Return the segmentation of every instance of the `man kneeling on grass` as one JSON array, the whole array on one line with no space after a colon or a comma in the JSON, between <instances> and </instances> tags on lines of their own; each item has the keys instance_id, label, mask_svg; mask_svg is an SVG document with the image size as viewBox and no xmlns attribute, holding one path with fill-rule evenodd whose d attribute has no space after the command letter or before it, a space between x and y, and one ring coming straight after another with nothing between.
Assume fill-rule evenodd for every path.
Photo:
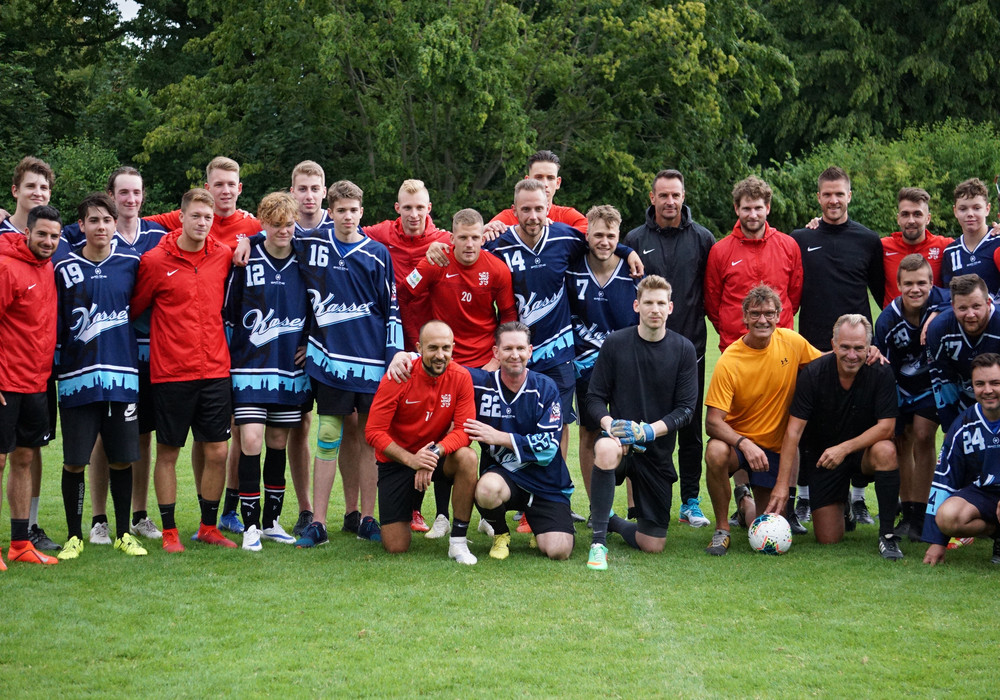
<instances>
[{"instance_id":1,"label":"man kneeling on grass","mask_svg":"<svg viewBox=\"0 0 1000 700\"><path fill-rule=\"evenodd\" d=\"M475 416L473 386L468 371L451 361L454 343L453 333L447 324L432 319L421 328L417 345L421 357L411 363L409 380L399 384L389 373L381 380L370 410L365 431L367 442L375 448L378 467L378 496L383 548L391 554L408 551L411 541L412 490L425 491L431 482L444 478L454 483L452 501L455 517L450 538L449 557L461 564L474 565L478 560L469 550L466 538L476 483L477 457L462 426Z\"/></svg>"}]
</instances>

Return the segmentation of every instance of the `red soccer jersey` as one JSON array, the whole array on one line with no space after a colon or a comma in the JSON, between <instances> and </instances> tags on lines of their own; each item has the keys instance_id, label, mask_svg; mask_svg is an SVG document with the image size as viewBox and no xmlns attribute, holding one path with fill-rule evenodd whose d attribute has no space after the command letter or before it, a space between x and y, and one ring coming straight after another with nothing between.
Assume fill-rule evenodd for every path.
<instances>
[{"instance_id":1,"label":"red soccer jersey","mask_svg":"<svg viewBox=\"0 0 1000 700\"><path fill-rule=\"evenodd\" d=\"M0 234L0 391L19 393L40 393L46 391L47 381L51 373L56 343L57 311L57 293L51 259L40 260L28 249L26 235L14 232Z\"/></svg>"},{"instance_id":2,"label":"red soccer jersey","mask_svg":"<svg viewBox=\"0 0 1000 700\"><path fill-rule=\"evenodd\" d=\"M448 254L449 266L441 267L422 260L404 282L404 286L412 293L418 313L418 328L429 319L444 320L451 328L455 336L454 361L467 366L481 368L492 359L493 335L499 323L517 320L517 308L513 293L511 274L506 264L498 258L484 251L473 265L466 266L458 262L452 249Z\"/></svg>"},{"instance_id":3,"label":"red soccer jersey","mask_svg":"<svg viewBox=\"0 0 1000 700\"><path fill-rule=\"evenodd\" d=\"M375 448L377 460L381 462L393 461L383 452L393 441L413 454L432 442L439 444L443 454L450 454L471 442L463 427L466 421L476 417L473 383L469 372L452 360L442 375L431 377L423 367L421 358L413 360L411 377L408 381L398 384L386 374L381 381L374 398L366 425L366 441Z\"/></svg>"},{"instance_id":4,"label":"red soccer jersey","mask_svg":"<svg viewBox=\"0 0 1000 700\"><path fill-rule=\"evenodd\" d=\"M260 232L262 227L259 221L250 213L238 208L234 213L226 217L222 217L216 214L213 218L210 234L215 240L227 246L234 252L240 238L252 236ZM172 231L181 228L180 209L175 211L143 218L161 225L166 231Z\"/></svg>"},{"instance_id":5,"label":"red soccer jersey","mask_svg":"<svg viewBox=\"0 0 1000 700\"><path fill-rule=\"evenodd\" d=\"M883 260L885 279L885 292L883 301L881 305L884 308L900 294L897 281L897 275L900 262L907 254L918 253L928 261L933 271L933 284L940 287L942 283L940 271L944 249L954 240L944 236L933 234L925 229L925 237L923 242L913 245L907 243L900 232L895 232L890 236L881 238L884 253Z\"/></svg>"},{"instance_id":6,"label":"red soccer jersey","mask_svg":"<svg viewBox=\"0 0 1000 700\"><path fill-rule=\"evenodd\" d=\"M181 251L176 243L181 231L173 231L162 239L161 243L141 257L130 313L134 320L152 305L150 340L150 370L152 383L224 378L230 375L230 355L225 335L222 314L225 283L229 272L232 254L229 248L208 237L202 250L196 253Z\"/></svg>"},{"instance_id":7,"label":"red soccer jersey","mask_svg":"<svg viewBox=\"0 0 1000 700\"><path fill-rule=\"evenodd\" d=\"M426 219L424 235L416 236L408 236L403 230L400 218L393 220L387 220L375 225L361 228L364 234L387 247L392 261L397 298L403 329L404 348L408 351L414 350L418 337L422 314L414 305L412 295L404 283L405 279L425 256L428 248L432 242L450 243L450 233L436 227L428 214Z\"/></svg>"},{"instance_id":8,"label":"red soccer jersey","mask_svg":"<svg viewBox=\"0 0 1000 700\"><path fill-rule=\"evenodd\" d=\"M561 206L553 204L549 210L548 217L551 221L565 223L586 234L588 229L588 223L586 217L580 212L574 208L570 207ZM491 219L490 223L498 221L508 226L513 226L519 224L513 207L500 212Z\"/></svg>"}]
</instances>

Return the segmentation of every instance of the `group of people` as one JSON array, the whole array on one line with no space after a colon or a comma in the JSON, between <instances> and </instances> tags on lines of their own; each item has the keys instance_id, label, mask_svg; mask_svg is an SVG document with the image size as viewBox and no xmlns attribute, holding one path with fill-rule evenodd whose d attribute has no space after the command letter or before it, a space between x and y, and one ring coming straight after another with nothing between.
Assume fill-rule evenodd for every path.
<instances>
[{"instance_id":1,"label":"group of people","mask_svg":"<svg viewBox=\"0 0 1000 700\"><path fill-rule=\"evenodd\" d=\"M472 208L455 213L450 232L434 226L429 192L420 180L404 180L395 205L399 218L363 226L363 191L346 179L329 185L319 164L306 160L293 169L290 188L264 196L254 216L236 206L242 187L237 162L221 156L207 164L205 187L190 189L175 212L141 217L144 183L134 167L117 168L104 191L84 198L72 224L48 204L54 177L47 163L27 156L13 173L14 209L0 226L0 453L6 463L12 531L7 561L53 564L82 555L86 469L94 515L88 539L140 557L155 538L168 553L185 550L175 518L178 458L189 434L201 523L192 538L204 544L258 551L269 541L309 548L328 542L330 496L339 470L346 505L342 529L396 554L408 550L413 533L449 538L448 555L459 564L476 564L467 537L474 505L494 559L510 553L509 510L540 552L554 560L571 556L578 521L592 527L588 568L607 569L609 531L641 551L661 552L670 522L674 483L680 481L679 522L708 527L699 495L703 461L715 525L707 553L725 555L732 530L764 512L784 514L799 534L810 520L818 542L836 542L859 522L873 522L864 499L866 485L875 482L881 557L899 560L904 538L929 542L925 562L940 563L950 539L996 535L1000 485L988 451L1000 438L1000 322L993 320L993 297L1000 289L986 188L975 178L957 186L954 207L964 233L956 241L929 233L928 193L911 187L899 191L899 231L884 239L849 218L850 179L839 167L820 174L817 197L823 216L789 236L767 224L772 190L755 176L732 190L737 225L720 241L692 219L680 171L663 169L653 180L645 222L622 237L622 217L613 206L596 205L585 214L552 201L561 184L558 156L539 150L513 192L513 205L487 222ZM42 450L54 434L57 409L63 438L62 490L68 539L58 546L38 524ZM589 518L572 511L567 426L578 420L580 475L590 506ZM705 388L706 316L717 329L723 353ZM290 534L281 526L287 470L294 486L299 516ZM151 463L161 527L146 512ZM615 488L628 482L627 517L613 513ZM436 512L430 526L422 516L423 496L433 482ZM939 468L934 471L936 426L948 430ZM885 308L872 326L868 292ZM110 490L115 530L112 538L106 509Z\"/></svg>"}]
</instances>

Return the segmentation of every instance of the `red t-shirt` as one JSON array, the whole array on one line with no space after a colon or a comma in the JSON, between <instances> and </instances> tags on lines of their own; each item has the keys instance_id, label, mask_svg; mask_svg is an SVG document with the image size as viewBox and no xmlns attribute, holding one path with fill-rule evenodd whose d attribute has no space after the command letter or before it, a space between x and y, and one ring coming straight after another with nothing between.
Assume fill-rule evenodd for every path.
<instances>
[{"instance_id":1,"label":"red t-shirt","mask_svg":"<svg viewBox=\"0 0 1000 700\"><path fill-rule=\"evenodd\" d=\"M881 238L884 253L883 260L885 279L885 293L881 307L885 307L900 294L897 281L897 275L900 262L908 254L917 253L928 260L933 272L933 284L940 287L942 283L940 271L943 253L946 246L953 242L951 238L933 234L925 230L925 240L917 245L912 245L906 242L901 232L895 232L890 236Z\"/></svg>"},{"instance_id":2,"label":"red t-shirt","mask_svg":"<svg viewBox=\"0 0 1000 700\"><path fill-rule=\"evenodd\" d=\"M553 204L549 210L548 217L551 221L565 223L586 234L589 226L585 215L573 208ZM498 221L508 226L518 225L518 222L513 207L499 212L490 222Z\"/></svg>"},{"instance_id":3,"label":"red t-shirt","mask_svg":"<svg viewBox=\"0 0 1000 700\"><path fill-rule=\"evenodd\" d=\"M455 259L454 250L448 252L449 265L445 267L436 266L423 259L405 280L404 285L411 293L415 302L413 307L418 314L418 328L431 319L444 320L451 328L455 336L454 361L467 366L481 368L492 359L493 335L499 323L517 320L517 308L513 293L511 274L506 264L498 258L484 251L473 265L465 266Z\"/></svg>"},{"instance_id":4,"label":"red t-shirt","mask_svg":"<svg viewBox=\"0 0 1000 700\"><path fill-rule=\"evenodd\" d=\"M234 251L240 238L252 236L260 232L262 227L259 221L250 213L238 208L233 214L223 217L215 214L210 231L211 236ZM165 230L170 231L181 228L180 213L179 209L172 212L145 217L146 220L154 222L162 226Z\"/></svg>"}]
</instances>

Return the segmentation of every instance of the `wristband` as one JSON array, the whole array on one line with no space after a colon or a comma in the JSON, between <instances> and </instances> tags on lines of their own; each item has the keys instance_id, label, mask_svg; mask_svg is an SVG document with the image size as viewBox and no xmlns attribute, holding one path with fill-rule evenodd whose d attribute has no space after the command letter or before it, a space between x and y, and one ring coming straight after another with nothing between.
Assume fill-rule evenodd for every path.
<instances>
[{"instance_id":1,"label":"wristband","mask_svg":"<svg viewBox=\"0 0 1000 700\"><path fill-rule=\"evenodd\" d=\"M748 438L745 436L741 436L736 442L733 447L736 449L738 449L742 441L746 440Z\"/></svg>"}]
</instances>

